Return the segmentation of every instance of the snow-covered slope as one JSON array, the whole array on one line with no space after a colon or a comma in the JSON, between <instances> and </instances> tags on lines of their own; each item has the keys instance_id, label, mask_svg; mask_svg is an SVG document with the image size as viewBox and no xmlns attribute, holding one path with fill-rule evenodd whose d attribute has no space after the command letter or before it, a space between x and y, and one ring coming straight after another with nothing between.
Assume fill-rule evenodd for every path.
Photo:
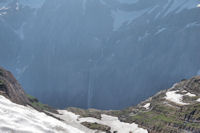
<instances>
[{"instance_id":1,"label":"snow-covered slope","mask_svg":"<svg viewBox=\"0 0 200 133\"><path fill-rule=\"evenodd\" d=\"M0 95L0 132L3 133L11 133L9 132L18 133L85 133L77 129L58 120L43 113L37 111L29 107L27 107L13 103L11 101Z\"/></svg>"},{"instance_id":2,"label":"snow-covered slope","mask_svg":"<svg viewBox=\"0 0 200 133\"><path fill-rule=\"evenodd\" d=\"M131 131L134 133L147 133L147 130L138 127L138 125L133 123L133 124L126 123L122 122L119 121L117 117L114 117L106 115L102 115L102 119L100 120L93 118L79 118L79 116L65 110L61 110L58 112L62 115L59 115L53 114L57 117L61 117L59 118L64 120L65 121L60 121L52 117L47 115L44 113L39 112L32 108L16 104L12 102L8 99L0 95L0 132L3 133L7 133L11 132L18 133L94 133L97 131L95 130L91 130L80 124L83 122L90 122L102 124L106 125L110 127L111 127L111 132L116 131L119 133L128 133ZM99 133L101 132L100 130Z\"/></svg>"},{"instance_id":3,"label":"snow-covered slope","mask_svg":"<svg viewBox=\"0 0 200 133\"><path fill-rule=\"evenodd\" d=\"M111 127L111 132L117 131L117 133L130 133L128 132L137 133L147 133L149 132L145 129L138 127L138 125L134 123L131 124L122 122L116 117L111 116L103 114L101 116L101 120L94 118L90 117L82 118L80 116L66 110L59 110L59 113L62 115L57 115L55 116L59 117L64 120L67 124L69 123L73 123L73 125L77 128L81 129L87 132L88 133L95 133L95 131L93 130L89 130L82 126L81 123L86 122L92 123L96 123L104 125Z\"/></svg>"}]
</instances>

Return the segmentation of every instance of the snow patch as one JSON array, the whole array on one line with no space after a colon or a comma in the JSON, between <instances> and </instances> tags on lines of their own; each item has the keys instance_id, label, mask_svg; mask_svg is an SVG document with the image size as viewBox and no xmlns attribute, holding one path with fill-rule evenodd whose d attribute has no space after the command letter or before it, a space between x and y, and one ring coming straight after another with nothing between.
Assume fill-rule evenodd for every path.
<instances>
[{"instance_id":1,"label":"snow patch","mask_svg":"<svg viewBox=\"0 0 200 133\"><path fill-rule=\"evenodd\" d=\"M16 9L18 12L19 8L20 5L18 1L16 4Z\"/></svg>"},{"instance_id":2,"label":"snow patch","mask_svg":"<svg viewBox=\"0 0 200 133\"><path fill-rule=\"evenodd\" d=\"M193 94L192 94L188 92L189 93L184 94L187 96L194 97L197 95Z\"/></svg>"},{"instance_id":3,"label":"snow patch","mask_svg":"<svg viewBox=\"0 0 200 133\"><path fill-rule=\"evenodd\" d=\"M143 107L147 109L149 109L151 104L149 103L148 103L143 106Z\"/></svg>"},{"instance_id":4,"label":"snow patch","mask_svg":"<svg viewBox=\"0 0 200 133\"><path fill-rule=\"evenodd\" d=\"M165 28L161 28L154 34L156 35L164 31L165 30L167 29Z\"/></svg>"},{"instance_id":5,"label":"snow patch","mask_svg":"<svg viewBox=\"0 0 200 133\"><path fill-rule=\"evenodd\" d=\"M66 124L69 124L74 127L80 129L80 130L85 132L86 133L95 133L95 131L88 128L82 125L79 120L79 115L77 115L71 112L64 110L58 110L58 112L62 115L56 115L56 117L58 117L62 119L63 119Z\"/></svg>"},{"instance_id":6,"label":"snow patch","mask_svg":"<svg viewBox=\"0 0 200 133\"><path fill-rule=\"evenodd\" d=\"M8 10L9 8L10 7L6 7L4 6L0 8L0 12L2 10Z\"/></svg>"},{"instance_id":7,"label":"snow patch","mask_svg":"<svg viewBox=\"0 0 200 133\"><path fill-rule=\"evenodd\" d=\"M166 4L165 9L167 9L167 11L166 11L164 16L165 16L172 12L179 13L185 9L189 9L187 10L194 8L196 8L197 4L199 4L199 1L197 0L168 0L168 4Z\"/></svg>"},{"instance_id":8,"label":"snow patch","mask_svg":"<svg viewBox=\"0 0 200 133\"><path fill-rule=\"evenodd\" d=\"M187 93L187 91L185 90L183 90L180 92Z\"/></svg>"},{"instance_id":9,"label":"snow patch","mask_svg":"<svg viewBox=\"0 0 200 133\"><path fill-rule=\"evenodd\" d=\"M8 13L6 12L2 12L1 11L0 16L6 15Z\"/></svg>"},{"instance_id":10,"label":"snow patch","mask_svg":"<svg viewBox=\"0 0 200 133\"><path fill-rule=\"evenodd\" d=\"M30 107L27 107L13 103L9 100L2 96L0 96L0 132L3 133L7 132L20 133L33 133L31 132L36 133L85 133L78 129L64 123L52 117L46 115L46 114L39 112L35 110Z\"/></svg>"},{"instance_id":11,"label":"snow patch","mask_svg":"<svg viewBox=\"0 0 200 133\"><path fill-rule=\"evenodd\" d=\"M179 91L168 91L167 93L166 91L166 95L165 99L174 103L181 105L188 105L188 103L186 103L182 102L183 99L183 95L181 94L176 93Z\"/></svg>"},{"instance_id":12,"label":"snow patch","mask_svg":"<svg viewBox=\"0 0 200 133\"><path fill-rule=\"evenodd\" d=\"M200 102L200 98L195 101Z\"/></svg>"},{"instance_id":13,"label":"snow patch","mask_svg":"<svg viewBox=\"0 0 200 133\"><path fill-rule=\"evenodd\" d=\"M197 22L193 22L188 24L184 27L186 28L195 27L196 26L200 26L200 24ZM199 70L199 72L200 72L200 71Z\"/></svg>"}]
</instances>

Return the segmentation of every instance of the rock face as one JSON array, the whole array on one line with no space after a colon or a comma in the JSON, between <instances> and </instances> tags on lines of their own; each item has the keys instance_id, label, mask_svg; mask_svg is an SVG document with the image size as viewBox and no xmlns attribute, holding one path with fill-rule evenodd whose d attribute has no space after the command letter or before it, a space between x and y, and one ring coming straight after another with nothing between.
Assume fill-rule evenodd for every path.
<instances>
[{"instance_id":1,"label":"rock face","mask_svg":"<svg viewBox=\"0 0 200 133\"><path fill-rule=\"evenodd\" d=\"M53 108L47 105L45 105L41 103L35 98L25 93L22 87L21 86L12 74L12 73L8 71L1 67L0 68L0 95L2 95L9 99L13 102L17 104L20 104L26 106L28 105L39 111L44 112L42 111L47 111L55 113L57 113L57 111Z\"/></svg>"},{"instance_id":2,"label":"rock face","mask_svg":"<svg viewBox=\"0 0 200 133\"><path fill-rule=\"evenodd\" d=\"M47 0L38 8L33 8L28 5L32 4L19 4L19 10L16 10L16 0L1 0L0 3L4 3L8 1L14 1L8 5L9 9L1 8L0 13L8 12L0 16L0 55L1 65L5 66L15 74L28 93L37 97L43 102L57 107L76 106L84 108L119 109L138 103L159 91L161 89L170 87L170 85L182 78L187 78L197 74L200 68L199 58L200 56L199 47L200 37L200 8L196 6L199 4L199 0L132 0ZM59 96L55 101L54 97L55 95Z\"/></svg>"},{"instance_id":3,"label":"rock face","mask_svg":"<svg viewBox=\"0 0 200 133\"><path fill-rule=\"evenodd\" d=\"M31 103L30 102L24 91L20 85L14 77L9 71L7 71L1 67L0 68L0 94L10 99L12 102L23 105L27 105Z\"/></svg>"}]
</instances>

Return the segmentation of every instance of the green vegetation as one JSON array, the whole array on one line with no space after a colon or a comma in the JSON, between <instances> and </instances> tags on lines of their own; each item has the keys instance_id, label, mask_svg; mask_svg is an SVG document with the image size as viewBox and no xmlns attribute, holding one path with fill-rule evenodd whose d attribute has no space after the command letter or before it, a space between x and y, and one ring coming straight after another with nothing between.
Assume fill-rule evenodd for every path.
<instances>
[{"instance_id":1,"label":"green vegetation","mask_svg":"<svg viewBox=\"0 0 200 133\"><path fill-rule=\"evenodd\" d=\"M109 115L115 116L119 118L120 120L121 121L129 123L136 123L143 128L148 129L151 133L151 131L157 133L171 133L194 132L200 132L200 103L196 101L200 96L200 77L197 77L190 80L184 80L176 85L176 88L172 88L175 90L180 90L180 94L184 95L183 97L183 102L188 103L190 103L188 105L184 105L182 106L169 101L165 100L167 90L164 90L158 93L154 96L143 102L137 106L133 107L130 107L123 110L109 111L101 111L99 115L99 111L92 111L94 112L89 111L77 110L75 112L84 117L96 117L103 113ZM100 126L96 123L84 123L84 125L90 128L94 129L99 127ZM146 109L143 107L146 102L147 104L147 100L151 104L150 108ZM196 94L196 96L189 96L185 95L187 91L193 93L191 94Z\"/></svg>"},{"instance_id":2,"label":"green vegetation","mask_svg":"<svg viewBox=\"0 0 200 133\"><path fill-rule=\"evenodd\" d=\"M28 96L29 100L35 101L33 100L38 100L36 98L28 94L27 93L27 98Z\"/></svg>"},{"instance_id":3,"label":"green vegetation","mask_svg":"<svg viewBox=\"0 0 200 133\"><path fill-rule=\"evenodd\" d=\"M32 96L27 94L27 96L28 98L31 103L32 107L37 108L35 109L40 109L41 111L46 110L48 110L48 106L44 104L40 103L38 99Z\"/></svg>"},{"instance_id":4,"label":"green vegetation","mask_svg":"<svg viewBox=\"0 0 200 133\"><path fill-rule=\"evenodd\" d=\"M47 110L48 109L46 105L39 102L36 102L32 103L33 107L39 108L38 107L42 110Z\"/></svg>"},{"instance_id":5,"label":"green vegetation","mask_svg":"<svg viewBox=\"0 0 200 133\"><path fill-rule=\"evenodd\" d=\"M178 127L179 130L184 129L200 129L200 121L198 122L197 122L200 118L200 104L184 106L185 107L177 107L169 106L165 104L157 103L151 110L144 112L146 111L141 111L136 114L132 116L128 116L125 121L130 122L135 122L141 125L160 132L162 131L165 132L177 131L178 130L174 127ZM127 116L127 114L122 114L125 116Z\"/></svg>"},{"instance_id":6,"label":"green vegetation","mask_svg":"<svg viewBox=\"0 0 200 133\"><path fill-rule=\"evenodd\" d=\"M83 125L89 128L90 129L96 130L105 131L107 132L111 130L112 129L108 126L96 123L82 122L84 123L80 123Z\"/></svg>"}]
</instances>

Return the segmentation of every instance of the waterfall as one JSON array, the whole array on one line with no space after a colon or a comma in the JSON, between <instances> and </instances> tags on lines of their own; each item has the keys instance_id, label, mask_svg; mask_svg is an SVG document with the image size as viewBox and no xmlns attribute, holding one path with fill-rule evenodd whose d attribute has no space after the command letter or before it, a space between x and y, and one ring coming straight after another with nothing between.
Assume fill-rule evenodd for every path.
<instances>
[{"instance_id":1,"label":"waterfall","mask_svg":"<svg viewBox=\"0 0 200 133\"><path fill-rule=\"evenodd\" d=\"M87 107L90 108L91 108L91 103L93 95L92 83L91 74L91 70L89 70L88 75L88 92L87 103Z\"/></svg>"}]
</instances>

